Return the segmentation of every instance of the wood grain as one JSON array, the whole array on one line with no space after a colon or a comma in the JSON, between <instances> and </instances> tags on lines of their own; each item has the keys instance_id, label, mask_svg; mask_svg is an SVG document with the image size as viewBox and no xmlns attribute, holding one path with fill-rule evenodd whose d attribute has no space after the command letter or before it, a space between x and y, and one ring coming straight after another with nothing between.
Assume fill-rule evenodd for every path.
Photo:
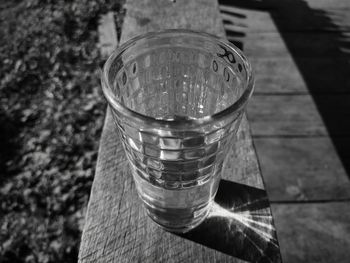
<instances>
[{"instance_id":1,"label":"wood grain","mask_svg":"<svg viewBox=\"0 0 350 263\"><path fill-rule=\"evenodd\" d=\"M79 262L136 262L140 261L146 262L242 262L219 251L200 245L187 239L197 240L191 235L185 239L162 230L149 219L140 205L125 156L119 140L115 137L115 128L109 111L108 111L102 136L97 168L89 203L79 256ZM237 156L233 165L233 172L225 171L224 178L252 184L256 183L255 192L263 192L266 200L266 192L258 189L263 186L260 178L254 183L254 176L260 175L258 167L250 167L245 163L251 158L249 153L243 157ZM238 145L247 145L243 142L248 140L248 147L251 142L250 138L246 136L244 131L246 127L242 127L238 134ZM268 203L258 211L263 216L269 215L269 224L273 224ZM253 191L246 192L250 197L255 200ZM239 154L242 149L234 147L233 150ZM212 224L210 219L205 222L204 227ZM280 257L278 252L274 257L278 263ZM239 250L236 255L242 257L238 252L243 253ZM222 217L224 221L229 219ZM235 154L231 152L231 156ZM206 240L202 238L202 242ZM242 249L246 249L245 245Z\"/></svg>"},{"instance_id":2,"label":"wood grain","mask_svg":"<svg viewBox=\"0 0 350 263\"><path fill-rule=\"evenodd\" d=\"M108 12L108 13L102 16L99 21L98 31L99 41L99 47L101 54L102 57L106 59L117 46L117 34L116 27L114 21L114 13L112 12Z\"/></svg>"},{"instance_id":3,"label":"wood grain","mask_svg":"<svg viewBox=\"0 0 350 263\"><path fill-rule=\"evenodd\" d=\"M320 200L338 200L348 196L350 158L342 148L349 148L350 121L349 123L350 103L349 54L346 50L349 42L348 21L344 16L349 8L349 3L342 1L285 1L263 0L254 6L251 1L244 1L245 9L241 1L231 2L231 12L237 13L231 15L232 24L228 21L225 27L241 25L240 31L245 35L235 38L241 41L245 51L251 58L256 74L256 91L248 110L257 149L267 184L267 189L272 199L290 201L302 199L315 201ZM243 13L247 16L244 18L237 16ZM229 14L225 12L226 20L229 20ZM322 160L326 160L327 168Z\"/></svg>"},{"instance_id":4,"label":"wood grain","mask_svg":"<svg viewBox=\"0 0 350 263\"><path fill-rule=\"evenodd\" d=\"M254 96L248 108L248 115L251 121L253 136L326 136L330 133L334 136L350 136L350 108L348 107L350 99L350 95L315 95L312 97L308 95L296 95L290 96L286 95L276 96ZM320 107L322 110L322 116L319 112ZM317 100L317 106L315 105L314 100ZM327 121L325 126L324 120Z\"/></svg>"},{"instance_id":5,"label":"wood grain","mask_svg":"<svg viewBox=\"0 0 350 263\"><path fill-rule=\"evenodd\" d=\"M347 14L350 10L349 5L347 0L309 0L305 1L297 0L264 0L260 1L244 0L232 1L226 0L219 0L220 6L220 10L223 15L225 24L237 26L244 28L245 32L253 33L270 32L276 32L276 23L283 25L280 29L286 32L333 32L338 30L337 25L344 31L350 31L350 18ZM271 14L273 17L273 22L271 19Z\"/></svg>"},{"instance_id":6,"label":"wood grain","mask_svg":"<svg viewBox=\"0 0 350 263\"><path fill-rule=\"evenodd\" d=\"M301 262L316 263L348 263L350 256L350 238L350 226L349 222L350 214L350 202L330 202L332 203L306 204L273 204L272 208L275 219L282 252L285 263L297 263Z\"/></svg>"},{"instance_id":7,"label":"wood grain","mask_svg":"<svg viewBox=\"0 0 350 263\"><path fill-rule=\"evenodd\" d=\"M110 112L108 110L101 139L98 161L86 218L79 255L79 262L243 262L239 259L254 261L267 260L280 263L280 255L273 220L249 130L248 122L244 117L226 164L223 177L227 183L222 186L219 193L223 196L228 193L231 200L228 204L226 199L217 200L220 207L216 206L217 210L213 210L212 216L203 224L211 229L217 229L217 242L209 243L213 236L205 236L205 231L189 233L181 237L164 231L153 223L147 216L138 198L120 142L116 135ZM145 0L139 1L131 0L126 3L127 12L122 30L121 42L127 41L131 37L145 32L168 28L187 28L199 30L218 35L224 37L224 30L216 1L203 0L199 1L191 1L179 0L174 4L169 1L157 0ZM247 218L241 216L239 222L232 225L231 230L225 228L228 224L227 220L232 223L233 217L237 218L236 213L243 213ZM231 249L227 249L226 239L234 242L235 246ZM234 211L236 201L241 210ZM255 212L257 216L251 215L250 211ZM253 224L262 225L261 229ZM247 223L248 219L254 223Z\"/></svg>"},{"instance_id":8,"label":"wood grain","mask_svg":"<svg viewBox=\"0 0 350 263\"><path fill-rule=\"evenodd\" d=\"M283 32L283 38L281 37L280 32L276 31L274 32L265 32L249 33L242 37L238 37L235 39L243 41L244 49L248 56L253 56L256 58L285 58L290 51L291 47L298 58L341 58L344 56L344 52L340 52L339 48L347 49L347 42L349 38L348 34L342 36L337 33L317 33ZM288 43L285 43L287 39Z\"/></svg>"},{"instance_id":9,"label":"wood grain","mask_svg":"<svg viewBox=\"0 0 350 263\"><path fill-rule=\"evenodd\" d=\"M307 75L307 82L299 70L293 58L287 54L282 58L270 57L260 58L256 58L254 54L251 54L251 61L254 67L256 79L256 83L254 95L267 94L282 94L286 95L301 94L307 95L311 93L316 95L323 94L343 94L350 93L350 79L348 76L349 69L347 65L350 65L350 59L344 58L298 58L299 63L303 64L305 68L308 68Z\"/></svg>"},{"instance_id":10,"label":"wood grain","mask_svg":"<svg viewBox=\"0 0 350 263\"><path fill-rule=\"evenodd\" d=\"M350 200L350 183L346 172L329 137L311 137L309 138L255 138L254 141L260 161L262 171L266 184L268 194L271 201L292 201L296 200L301 201L346 200ZM339 138L339 143L345 146L350 144L350 139L343 138ZM350 150L344 148L344 152ZM349 153L348 157L350 161Z\"/></svg>"},{"instance_id":11,"label":"wood grain","mask_svg":"<svg viewBox=\"0 0 350 263\"><path fill-rule=\"evenodd\" d=\"M247 55L251 58L256 74L256 93L249 107L249 117L253 132L256 136L254 140L271 201L279 203L272 206L284 262L348 262L349 256L349 200L349 166L350 162L349 149L349 95L350 91L349 72L349 15L350 6L348 0L266 0L258 1L242 0L230 1L218 0L228 6L220 8L224 16L224 26L232 40L240 43Z\"/></svg>"}]
</instances>

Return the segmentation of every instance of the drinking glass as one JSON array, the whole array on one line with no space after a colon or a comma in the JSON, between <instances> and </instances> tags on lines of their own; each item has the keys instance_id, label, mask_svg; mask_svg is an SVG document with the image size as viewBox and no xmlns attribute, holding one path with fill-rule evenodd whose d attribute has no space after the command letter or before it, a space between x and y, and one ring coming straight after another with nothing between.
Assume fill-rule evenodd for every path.
<instances>
[{"instance_id":1,"label":"drinking glass","mask_svg":"<svg viewBox=\"0 0 350 263\"><path fill-rule=\"evenodd\" d=\"M113 117L127 157L138 194L143 203L150 218L165 229L175 232L185 232L200 224L206 217L216 194L224 161L230 147L234 147L234 135L238 129L245 106L253 90L253 77L250 64L242 52L229 42L208 34L186 30L166 30L146 34L133 38L115 50L104 65L102 76L102 89L112 111Z\"/></svg>"}]
</instances>

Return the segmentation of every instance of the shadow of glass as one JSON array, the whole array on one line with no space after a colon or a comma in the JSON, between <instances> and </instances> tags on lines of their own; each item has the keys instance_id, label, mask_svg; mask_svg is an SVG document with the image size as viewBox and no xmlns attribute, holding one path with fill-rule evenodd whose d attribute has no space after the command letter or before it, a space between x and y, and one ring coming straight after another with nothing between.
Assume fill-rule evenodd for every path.
<instances>
[{"instance_id":1,"label":"shadow of glass","mask_svg":"<svg viewBox=\"0 0 350 263\"><path fill-rule=\"evenodd\" d=\"M266 191L245 185L225 180L221 180L214 204L207 219L201 225L187 233L179 235L185 238L227 254L250 262L281 262L281 258L277 239Z\"/></svg>"},{"instance_id":2,"label":"shadow of glass","mask_svg":"<svg viewBox=\"0 0 350 263\"><path fill-rule=\"evenodd\" d=\"M219 0L219 4L230 6L231 8L256 10L269 12L270 15L301 74L321 116L340 159L349 177L350 177L350 117L350 80L349 76L350 68L350 36L347 32L348 28L343 24L339 24L339 20L347 13L340 8L329 10L325 10L313 8L304 0L237 0L233 1L225 0Z\"/></svg>"}]
</instances>

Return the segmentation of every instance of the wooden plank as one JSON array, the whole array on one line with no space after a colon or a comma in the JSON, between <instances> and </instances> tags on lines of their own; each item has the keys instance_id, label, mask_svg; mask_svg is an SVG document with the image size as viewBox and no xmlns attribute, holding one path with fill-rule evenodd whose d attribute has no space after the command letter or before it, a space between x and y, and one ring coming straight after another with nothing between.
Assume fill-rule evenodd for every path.
<instances>
[{"instance_id":1,"label":"wooden plank","mask_svg":"<svg viewBox=\"0 0 350 263\"><path fill-rule=\"evenodd\" d=\"M350 95L329 95L314 95L313 97L306 95L298 95L288 96L284 95L270 96L254 96L248 107L248 114L251 121L253 136L326 136L330 133L333 136L350 136L350 109L349 107Z\"/></svg>"},{"instance_id":2,"label":"wooden plank","mask_svg":"<svg viewBox=\"0 0 350 263\"><path fill-rule=\"evenodd\" d=\"M281 30L288 32L327 32L350 31L350 17L346 14L350 12L350 8L348 4L345 7L332 4L331 6L317 6L318 1L314 3L314 6L304 5L294 6L295 2L299 2L294 0L294 3L283 3L286 1L261 1L259 7L251 5L246 1L246 8L234 1L220 5L220 11L224 20L225 27L235 29L239 28L246 33L269 32L274 32ZM276 27L276 23L281 25L278 30ZM273 15L273 21L271 18Z\"/></svg>"},{"instance_id":3,"label":"wooden plank","mask_svg":"<svg viewBox=\"0 0 350 263\"><path fill-rule=\"evenodd\" d=\"M282 58L267 57L265 58L258 58L252 57L251 59L256 75L256 87L254 95L261 94L301 94L350 93L350 80L348 76L350 62L350 58L297 58L298 63L303 65L303 69L305 69L305 76L302 75L294 59L290 55L286 55Z\"/></svg>"},{"instance_id":4,"label":"wooden plank","mask_svg":"<svg viewBox=\"0 0 350 263\"><path fill-rule=\"evenodd\" d=\"M254 141L256 147L269 196L271 201L290 201L299 200L306 201L341 200L350 199L350 182L346 172L339 158L335 148L329 137L317 138L255 138ZM345 146L350 144L350 139L340 138L338 143ZM350 161L350 156L348 153L348 161ZM349 151L344 148L344 152Z\"/></svg>"},{"instance_id":5,"label":"wooden plank","mask_svg":"<svg viewBox=\"0 0 350 263\"><path fill-rule=\"evenodd\" d=\"M239 1L231 2L231 16L226 12L224 17L227 21L225 29L231 29L232 35L239 31L245 35L237 35L236 39L241 41L245 51L251 58L256 74L256 90L248 111L252 126L253 135L258 136L255 141L268 191L272 200L334 200L348 198L349 181L347 175L350 164L350 160L344 150L340 152L340 148L349 144L347 138L335 139L336 136L348 136L350 131L348 117L350 110L349 95L327 96L336 93L350 93L350 81L348 77L350 56L340 48L345 46L346 34L341 33L342 28L333 28L331 33L322 32L323 27L328 25L318 19L305 17L310 10L300 6L301 13L293 12L293 3L286 5L271 1L260 1L274 5L264 9L247 9L237 8ZM332 140L327 137L319 138L289 138L295 136L327 136L332 135ZM293 95L297 96L266 96L269 95ZM305 19L311 19L309 23L304 24ZM258 138L262 136L267 136L275 138ZM340 8L338 13L345 13ZM298 96L302 94L311 96ZM275 136L289 137L279 138Z\"/></svg>"},{"instance_id":6,"label":"wooden plank","mask_svg":"<svg viewBox=\"0 0 350 263\"><path fill-rule=\"evenodd\" d=\"M305 1L299 0L285 0L243 1L228 1L220 0L220 9L228 19L247 18L246 23L249 31L254 31L265 32L274 31L274 27L270 22L266 14L271 15L276 23L282 25L280 30L289 31L336 31L339 29L349 31L350 19L347 15L350 9L349 3L345 0L338 1L326 0L328 1L309 0Z\"/></svg>"},{"instance_id":7,"label":"wooden plank","mask_svg":"<svg viewBox=\"0 0 350 263\"><path fill-rule=\"evenodd\" d=\"M261 10L257 9L237 8L239 1L235 1L228 7L221 8L232 13L224 12L223 17L226 31L233 41L239 42L247 55L251 58L256 74L256 92L268 93L272 92L283 93L297 92L302 93L328 93L332 92L349 93L350 89L350 81L347 76L350 69L350 59L347 40L350 32L344 32L344 25L350 25L347 21L338 21L339 27L333 27L333 32L326 32L316 29L307 31L298 27L303 25L308 26L318 20L309 15L304 14L306 20L311 18L310 23L304 23L302 18L297 17L303 14L292 12L293 3L281 4L285 1L262 1L258 3L272 4L273 7ZM330 7L328 2L320 5L327 13ZM344 8L345 3L341 3L338 11L347 14ZM327 26L322 18L320 29ZM338 8L338 3L332 4L333 8ZM311 1L313 5L318 5L318 1ZM319 15L329 17L326 13ZM295 27L292 32L290 27ZM346 3L348 9L350 4Z\"/></svg>"},{"instance_id":8,"label":"wooden plank","mask_svg":"<svg viewBox=\"0 0 350 263\"><path fill-rule=\"evenodd\" d=\"M339 99L334 97L329 100L314 95L320 93L349 93L350 87L347 75L349 71L348 34L343 32L349 31L349 1L318 0L294 1L285 0L241 1L224 1L233 8L225 16L225 28L235 41L240 42L245 52L251 59L256 71L256 94L312 94L312 96L255 96L249 107L249 116L254 134L273 138L254 138L270 198L274 201L316 201L349 198L349 181L342 162L350 163L346 150L349 144L349 138L334 138L338 135L347 137L346 132L338 125L345 120L342 127L348 127L347 118L349 111L346 102L350 101L347 97ZM349 203L336 203L308 204L273 204L273 209L284 262L347 262L349 257L349 242L346 238L349 234ZM316 136L323 137L311 138L292 138L296 136ZM324 121L333 137L331 142ZM338 102L341 108L336 110L340 117L330 108L338 108Z\"/></svg>"},{"instance_id":9,"label":"wooden plank","mask_svg":"<svg viewBox=\"0 0 350 263\"><path fill-rule=\"evenodd\" d=\"M307 4L313 8L320 9L333 9L344 10L345 13L348 8L349 10L349 2L346 0L306 0ZM292 1L290 0L283 0L286 1Z\"/></svg>"},{"instance_id":10,"label":"wooden plank","mask_svg":"<svg viewBox=\"0 0 350 263\"><path fill-rule=\"evenodd\" d=\"M248 115L251 122L253 136L275 136L296 135L300 136L321 135L327 135L327 131L321 117L311 96L302 95L288 96L282 95L280 96L254 96L251 102L248 106Z\"/></svg>"},{"instance_id":11,"label":"wooden plank","mask_svg":"<svg viewBox=\"0 0 350 263\"><path fill-rule=\"evenodd\" d=\"M232 35L232 39L241 43L247 55L252 58L257 78L256 92L268 93L273 92L282 93L299 92L312 94L329 92L349 93L350 87L350 81L348 77L350 59L347 42L349 35L343 27L350 25L347 21L343 21L337 16L333 18L327 13L318 12L316 17L310 14L309 6L327 11L334 9L345 15L350 6L348 2L340 1L333 2L315 1L277 1L234 1L220 7L223 12L223 17L227 34ZM333 32L322 32L322 28L333 25L332 19L338 20L339 27L333 26ZM267 8L248 8L255 3L265 6ZM311 26L310 31L305 32L300 26ZM312 23L320 23L319 29L313 28ZM294 4L300 12L292 12ZM248 5L242 9L238 7L244 5ZM306 24L305 19L311 20ZM293 28L294 32L290 32Z\"/></svg>"},{"instance_id":12,"label":"wooden plank","mask_svg":"<svg viewBox=\"0 0 350 263\"><path fill-rule=\"evenodd\" d=\"M249 57L260 58L285 58L290 52L293 57L302 58L349 58L349 55L347 54L348 46L346 39L349 39L350 33L345 33L341 34L335 33L317 33L311 32L307 33L295 32L284 32L281 37L280 32L276 31L277 32L265 32L249 33L242 37L237 37L237 40L243 41L244 51Z\"/></svg>"},{"instance_id":13,"label":"wooden plank","mask_svg":"<svg viewBox=\"0 0 350 263\"><path fill-rule=\"evenodd\" d=\"M144 33L150 31L155 31L163 29L179 28L183 28L206 31L219 36L225 36L225 34L219 13L217 12L218 8L217 3L210 3L202 0L197 2L186 3L182 0L173 3L170 1L156 1L148 6L148 2L142 1L136 5L133 1L129 1L125 4L128 11L127 17L125 18L124 25L122 32L121 41L122 42L141 33ZM193 13L193 9L197 9L195 13ZM213 10L215 10L215 15L213 15Z\"/></svg>"},{"instance_id":14,"label":"wooden plank","mask_svg":"<svg viewBox=\"0 0 350 263\"><path fill-rule=\"evenodd\" d=\"M283 38L277 33L270 33L268 34L256 34L253 36L246 36L241 39L244 49L248 56L253 58L252 62L255 68L257 79L257 92L277 92L281 93L296 92L308 92L312 94L323 93L350 93L350 81L347 76L350 69L350 56L347 50L348 46L344 40L347 37L339 38L332 34L316 34L307 36L302 34L283 34Z\"/></svg>"},{"instance_id":15,"label":"wooden plank","mask_svg":"<svg viewBox=\"0 0 350 263\"><path fill-rule=\"evenodd\" d=\"M336 200L349 198L349 191L350 187L348 174L350 166L350 159L348 154L350 142L350 125L349 118L350 108L348 103L350 99L350 95L314 95L313 97L304 95L298 96L255 96L249 106L248 111L252 125L252 133L258 137L273 137L271 138L255 138L256 147L260 158L263 173L266 179L268 192L272 200ZM310 138L292 138L305 136ZM316 138L311 136L324 136ZM327 136L331 134L331 139Z\"/></svg>"},{"instance_id":16,"label":"wooden plank","mask_svg":"<svg viewBox=\"0 0 350 263\"><path fill-rule=\"evenodd\" d=\"M118 43L117 38L117 33L115 24L114 19L114 13L112 12L108 12L108 13L102 16L99 21L98 31L99 41L99 47L101 54L102 57L106 59L112 52L117 46Z\"/></svg>"},{"instance_id":17,"label":"wooden plank","mask_svg":"<svg viewBox=\"0 0 350 263\"><path fill-rule=\"evenodd\" d=\"M344 10L345 11L350 8L348 0L265 0L261 1L241 0L232 1L230 0L218 0L219 4L222 5L239 6L242 8L247 9L268 10L272 7L276 7L285 8L286 10L290 9L295 5L297 6L302 5L306 5L313 9L339 10Z\"/></svg>"},{"instance_id":18,"label":"wooden plank","mask_svg":"<svg viewBox=\"0 0 350 263\"><path fill-rule=\"evenodd\" d=\"M255 218L244 209L241 213L248 218L241 218L238 214L221 209L213 210L212 215L200 228L186 236L185 239L164 231L155 225L141 208L128 166L120 142L115 136L115 128L110 113L108 111L102 136L97 169L90 198L81 244L79 256L79 262L134 262L142 259L142 262L179 262L189 260L193 262L242 262L217 250L225 251L226 247L214 247L222 244L223 240L229 240L236 245L231 248L238 257L265 256L258 253L269 252L268 256L273 258L273 262L279 262L278 246L274 247L266 246L267 242L254 232L262 230L256 229L250 235L252 244L244 242L245 236L241 233L248 233L250 229L244 230L248 221L271 225L273 223L265 191L256 187L249 187L245 185L238 184L234 187L229 187L229 191L219 191L218 195L228 194L232 197L236 198L232 191L240 197L234 201L247 200L237 207L249 206L250 202L260 206L254 210ZM236 159L236 164L229 174L227 169L223 177L231 180L226 182L233 184L232 180L250 183L254 181L254 176L259 175L258 168L250 167L246 165L251 153ZM237 145L248 145L243 141L247 139L243 126L239 133ZM277 242L274 229L270 226L268 230L273 231L263 234L272 237L271 241ZM221 228L217 229L218 223L217 215L220 215ZM237 149L237 156L243 147L233 147L232 151ZM209 230L216 229L210 236L206 236ZM201 246L197 243L201 243L216 249ZM258 186L261 187L262 180L258 180ZM236 220L230 219L230 215L235 216ZM264 202L262 208L259 202ZM223 227L233 225L228 229ZM215 240L214 244L209 242ZM239 240L233 239L239 237Z\"/></svg>"},{"instance_id":19,"label":"wooden plank","mask_svg":"<svg viewBox=\"0 0 350 263\"><path fill-rule=\"evenodd\" d=\"M244 117L236 138L235 146L231 150L224 172L223 178L228 179L221 182L216 205L210 216L201 226L202 231L197 229L181 237L164 231L158 227L148 218L139 201L120 142L116 136L110 112L108 110L102 135L96 173L89 203L79 256L79 262L243 262L239 259L252 261L267 260L274 262L280 262L280 257L277 240L269 205L252 142L247 121ZM124 23L121 39L122 43L131 37L148 31L166 28L189 28L204 31L224 37L224 31L216 1L203 0L199 1L178 1L174 4L169 1L157 0L158 1L145 0L141 1L131 0L126 3L127 13ZM234 183L233 181L245 184ZM249 213L254 210L253 214Z\"/></svg>"},{"instance_id":20,"label":"wooden plank","mask_svg":"<svg viewBox=\"0 0 350 263\"><path fill-rule=\"evenodd\" d=\"M331 203L309 204L272 204L273 213L276 219L276 226L281 246L282 257L285 263L297 263L301 262L316 263L345 263L349 262L350 254L350 237L350 202L331 202Z\"/></svg>"}]
</instances>

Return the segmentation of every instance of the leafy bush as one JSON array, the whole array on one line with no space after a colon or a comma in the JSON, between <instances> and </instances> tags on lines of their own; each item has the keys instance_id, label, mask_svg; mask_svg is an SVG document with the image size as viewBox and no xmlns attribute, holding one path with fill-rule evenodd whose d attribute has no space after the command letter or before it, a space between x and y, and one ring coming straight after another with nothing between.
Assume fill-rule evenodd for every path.
<instances>
[{"instance_id":1,"label":"leafy bush","mask_svg":"<svg viewBox=\"0 0 350 263\"><path fill-rule=\"evenodd\" d=\"M9 1L0 2L0 99L0 201L0 262L76 262L85 209L88 201L97 156L98 144L106 106L100 90L98 65L102 62L97 46L97 22L100 15L110 10L114 10L121 16L121 1L93 0L77 0L65 1L43 0Z\"/></svg>"}]
</instances>

